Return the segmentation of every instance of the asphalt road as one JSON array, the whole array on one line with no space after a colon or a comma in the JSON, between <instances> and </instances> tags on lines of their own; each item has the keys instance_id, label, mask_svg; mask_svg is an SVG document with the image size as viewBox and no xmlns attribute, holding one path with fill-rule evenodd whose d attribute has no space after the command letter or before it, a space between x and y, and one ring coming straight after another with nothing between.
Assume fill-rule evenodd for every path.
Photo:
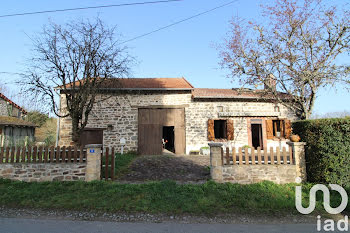
<instances>
[{"instance_id":1,"label":"asphalt road","mask_svg":"<svg viewBox=\"0 0 350 233\"><path fill-rule=\"evenodd\" d=\"M281 232L282 233L304 233L317 232L315 224L289 224L279 225L257 224L187 224L170 222L172 223L130 223L110 222L88 221L81 221L59 220L11 218L0 218L0 232L3 233L55 233L76 233L80 232L85 233L105 233L124 232L122 233L140 232L145 233L150 232L162 232L177 233L188 232L215 233L224 232L260 233L264 232L269 233Z\"/></svg>"}]
</instances>

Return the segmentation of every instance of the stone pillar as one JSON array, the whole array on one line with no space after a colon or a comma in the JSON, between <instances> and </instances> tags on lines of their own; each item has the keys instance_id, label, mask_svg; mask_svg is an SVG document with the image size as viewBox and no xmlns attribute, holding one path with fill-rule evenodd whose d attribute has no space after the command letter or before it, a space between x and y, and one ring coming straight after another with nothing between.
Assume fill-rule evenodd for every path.
<instances>
[{"instance_id":1,"label":"stone pillar","mask_svg":"<svg viewBox=\"0 0 350 233\"><path fill-rule=\"evenodd\" d=\"M210 143L208 144L210 147L210 171L211 177L214 181L219 182L223 182L223 178L222 171L223 167L222 162L221 151L222 143Z\"/></svg>"},{"instance_id":2,"label":"stone pillar","mask_svg":"<svg viewBox=\"0 0 350 233\"><path fill-rule=\"evenodd\" d=\"M305 152L305 147L306 143L304 142L287 142L287 144L291 146L293 153L293 154L295 161L296 169L296 173L297 177L300 177L302 181L306 181L307 177L306 171Z\"/></svg>"},{"instance_id":3,"label":"stone pillar","mask_svg":"<svg viewBox=\"0 0 350 233\"><path fill-rule=\"evenodd\" d=\"M87 163L86 168L85 181L87 181L100 180L101 168L101 157L102 145L100 144L90 144L85 146L87 150L87 154L86 161Z\"/></svg>"}]
</instances>

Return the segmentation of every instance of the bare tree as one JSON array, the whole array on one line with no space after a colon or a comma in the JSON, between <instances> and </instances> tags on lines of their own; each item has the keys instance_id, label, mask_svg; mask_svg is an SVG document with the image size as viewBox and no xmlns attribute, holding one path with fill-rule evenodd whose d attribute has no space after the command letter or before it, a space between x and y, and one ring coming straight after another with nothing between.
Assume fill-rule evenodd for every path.
<instances>
[{"instance_id":1,"label":"bare tree","mask_svg":"<svg viewBox=\"0 0 350 233\"><path fill-rule=\"evenodd\" d=\"M220 49L221 67L230 69L229 77L238 79L243 86L248 85L257 87L264 85L266 91L273 94L276 100L295 111L301 119L308 119L313 109L318 90L327 85L334 85L340 82L348 82L349 66L340 63L336 60L342 54L348 55L350 38L350 11L344 7L340 10L333 6L325 6L321 0L302 0L298 1L282 0L275 0L273 5L261 5L266 22L262 23L243 20L237 17L231 20L231 30ZM281 97L281 92L289 94L289 101Z\"/></svg>"},{"instance_id":2,"label":"bare tree","mask_svg":"<svg viewBox=\"0 0 350 233\"><path fill-rule=\"evenodd\" d=\"M72 141L77 143L81 133L87 124L90 113L96 101L99 90L108 79L115 77L122 77L128 73L130 65L133 59L129 56L124 47L119 46L115 36L116 28L109 28L99 19L93 22L87 21L73 21L62 26L51 22L51 23L43 28L43 32L33 40L34 44L34 53L27 71L23 76L20 81L26 92L33 93L38 97L50 104L52 110L58 117L70 117L72 121ZM60 111L59 98L64 101L61 105L65 107Z\"/></svg>"}]
</instances>

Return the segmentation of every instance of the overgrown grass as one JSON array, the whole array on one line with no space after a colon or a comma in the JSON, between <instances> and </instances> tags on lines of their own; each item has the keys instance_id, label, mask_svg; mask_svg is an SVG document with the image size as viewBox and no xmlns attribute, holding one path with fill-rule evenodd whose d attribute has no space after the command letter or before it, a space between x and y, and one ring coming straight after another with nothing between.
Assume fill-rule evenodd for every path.
<instances>
[{"instance_id":1,"label":"overgrown grass","mask_svg":"<svg viewBox=\"0 0 350 233\"><path fill-rule=\"evenodd\" d=\"M231 184L219 184L211 181L200 185L189 184L179 185L172 181L153 182L145 184L121 184L101 181L95 182L49 182L29 183L0 179L0 205L12 207L21 207L76 210L85 210L123 212L140 212L181 214L183 213L212 215L220 213L282 214L285 213L293 213L297 214L295 207L295 184L278 185L271 182L264 182L256 184L247 185ZM341 199L332 192L332 206L336 206ZM317 198L317 210L321 212L322 206L322 199L319 195ZM312 186L306 185L303 196L308 197L308 189ZM305 204L308 204L308 198L305 198Z\"/></svg>"},{"instance_id":2,"label":"overgrown grass","mask_svg":"<svg viewBox=\"0 0 350 233\"><path fill-rule=\"evenodd\" d=\"M123 154L116 153L115 156L115 177L117 178L125 174L128 170L130 165L135 158L139 156L135 153L131 153L133 152L129 153ZM102 176L104 179L105 175L105 168L103 167L101 171ZM112 159L110 155L109 158L109 167L110 167ZM103 157L102 162L102 164L105 164L105 157ZM111 175L111 171L109 168L109 176Z\"/></svg>"},{"instance_id":3,"label":"overgrown grass","mask_svg":"<svg viewBox=\"0 0 350 233\"><path fill-rule=\"evenodd\" d=\"M116 154L115 161L115 176L118 177L122 176L123 175L128 172L129 168L130 165L135 158L139 156L138 155L134 153L127 153L127 154L120 155L122 154Z\"/></svg>"}]
</instances>

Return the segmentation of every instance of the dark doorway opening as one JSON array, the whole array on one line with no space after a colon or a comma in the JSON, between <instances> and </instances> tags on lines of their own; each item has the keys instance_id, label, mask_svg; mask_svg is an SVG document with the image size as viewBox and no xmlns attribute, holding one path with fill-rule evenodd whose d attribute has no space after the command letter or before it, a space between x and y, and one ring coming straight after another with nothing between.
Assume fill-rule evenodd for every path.
<instances>
[{"instance_id":1,"label":"dark doorway opening","mask_svg":"<svg viewBox=\"0 0 350 233\"><path fill-rule=\"evenodd\" d=\"M214 133L215 139L226 139L227 137L226 129L227 121L225 120L214 120Z\"/></svg>"},{"instance_id":2,"label":"dark doorway opening","mask_svg":"<svg viewBox=\"0 0 350 233\"><path fill-rule=\"evenodd\" d=\"M252 148L253 146L256 150L259 146L262 150L263 149L263 145L262 128L262 124L251 124L251 130L252 144Z\"/></svg>"},{"instance_id":3,"label":"dark doorway opening","mask_svg":"<svg viewBox=\"0 0 350 233\"><path fill-rule=\"evenodd\" d=\"M164 148L174 153L175 153L174 140L174 126L163 126L163 132Z\"/></svg>"}]
</instances>

